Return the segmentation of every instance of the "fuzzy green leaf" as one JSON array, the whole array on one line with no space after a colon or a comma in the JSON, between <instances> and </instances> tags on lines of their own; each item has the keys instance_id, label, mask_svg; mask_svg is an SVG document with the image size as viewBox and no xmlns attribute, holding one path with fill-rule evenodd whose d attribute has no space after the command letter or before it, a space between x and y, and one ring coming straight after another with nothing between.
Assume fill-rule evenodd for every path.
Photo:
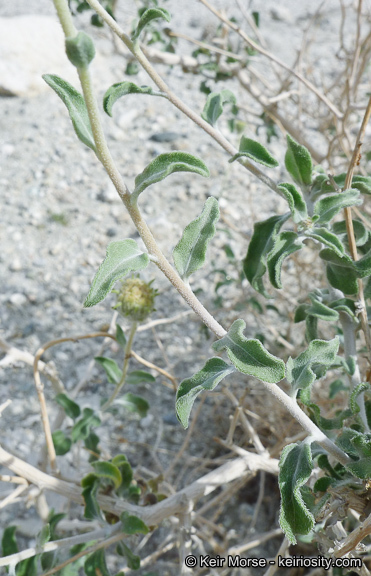
<instances>
[{"instance_id":1,"label":"fuzzy green leaf","mask_svg":"<svg viewBox=\"0 0 371 576\"><path fill-rule=\"evenodd\" d=\"M95 56L95 47L92 38L84 32L80 31L74 37L66 37L65 42L66 53L68 58L73 65L78 68L85 68L88 66Z\"/></svg>"},{"instance_id":2,"label":"fuzzy green leaf","mask_svg":"<svg viewBox=\"0 0 371 576\"><path fill-rule=\"evenodd\" d=\"M106 92L103 99L103 106L104 110L108 115L112 117L112 109L117 100L126 95L131 94L144 94L158 96L163 96L163 94L159 92L153 90L153 88L148 86L139 86L134 83L126 81L113 84Z\"/></svg>"},{"instance_id":3,"label":"fuzzy green leaf","mask_svg":"<svg viewBox=\"0 0 371 576\"><path fill-rule=\"evenodd\" d=\"M84 564L84 569L86 576L111 576L111 574L107 567L105 555L105 549L99 549L94 552L88 556Z\"/></svg>"},{"instance_id":4,"label":"fuzzy green leaf","mask_svg":"<svg viewBox=\"0 0 371 576\"><path fill-rule=\"evenodd\" d=\"M369 480L371 477L371 459L369 454L368 456L347 464L346 467L352 474L358 478L365 480Z\"/></svg>"},{"instance_id":5,"label":"fuzzy green leaf","mask_svg":"<svg viewBox=\"0 0 371 576\"><path fill-rule=\"evenodd\" d=\"M97 499L97 495L100 483L99 479L94 473L90 473L81 480L82 491L82 496L84 500L85 504L84 517L88 519L93 520L106 521L101 510Z\"/></svg>"},{"instance_id":6,"label":"fuzzy green leaf","mask_svg":"<svg viewBox=\"0 0 371 576\"><path fill-rule=\"evenodd\" d=\"M37 542L36 547L42 547L50 540L51 534L50 530L50 526L49 524L45 524L40 531L37 536L36 540Z\"/></svg>"},{"instance_id":7,"label":"fuzzy green leaf","mask_svg":"<svg viewBox=\"0 0 371 576\"><path fill-rule=\"evenodd\" d=\"M140 566L140 557L134 554L127 545L123 542L119 542L119 543L116 549L117 553L126 558L128 568L131 570L139 570ZM121 575L117 575L115 576L119 576Z\"/></svg>"},{"instance_id":8,"label":"fuzzy green leaf","mask_svg":"<svg viewBox=\"0 0 371 576\"><path fill-rule=\"evenodd\" d=\"M345 253L341 258L332 250L327 248L320 251L320 256L327 264L326 271L328 280L331 286L340 290L347 295L357 294L358 290L357 274L353 260Z\"/></svg>"},{"instance_id":9,"label":"fuzzy green leaf","mask_svg":"<svg viewBox=\"0 0 371 576\"><path fill-rule=\"evenodd\" d=\"M62 430L57 430L52 433L52 438L55 449L56 455L59 456L65 455L71 449L72 443L71 439L66 436Z\"/></svg>"},{"instance_id":10,"label":"fuzzy green leaf","mask_svg":"<svg viewBox=\"0 0 371 576\"><path fill-rule=\"evenodd\" d=\"M133 472L131 467L129 463L124 455L121 454L116 456L112 459L112 464L116 466L120 471L122 479L121 485L119 491L116 493L120 496L123 491L125 492L130 486L133 478Z\"/></svg>"},{"instance_id":11,"label":"fuzzy green leaf","mask_svg":"<svg viewBox=\"0 0 371 576\"><path fill-rule=\"evenodd\" d=\"M140 370L135 370L137 371L133 371L128 374L126 380L125 379L126 384L137 385L144 382L151 383L155 383L156 379L153 375L148 372Z\"/></svg>"},{"instance_id":12,"label":"fuzzy green leaf","mask_svg":"<svg viewBox=\"0 0 371 576\"><path fill-rule=\"evenodd\" d=\"M205 203L202 214L185 227L182 237L174 249L173 254L174 261L176 268L183 279L189 279L187 278L201 267L205 263L207 247L209 242L214 235L216 230L215 225L219 218L219 212L218 201L213 197L209 197Z\"/></svg>"},{"instance_id":13,"label":"fuzzy green leaf","mask_svg":"<svg viewBox=\"0 0 371 576\"><path fill-rule=\"evenodd\" d=\"M268 167L276 167L279 165L278 161L274 158L264 146L258 142L252 139L242 136L240 141L239 148L239 152L232 157L229 161L231 163L241 157L247 157L259 163Z\"/></svg>"},{"instance_id":14,"label":"fuzzy green leaf","mask_svg":"<svg viewBox=\"0 0 371 576\"><path fill-rule=\"evenodd\" d=\"M368 195L371 194L371 177L359 175L354 175L352 181L352 188L359 189L360 193ZM325 193L338 191L334 187L330 180L326 177L325 181L322 183L321 192ZM334 180L338 187L338 188L343 189L345 185L346 173L339 174L341 175L334 176Z\"/></svg>"},{"instance_id":15,"label":"fuzzy green leaf","mask_svg":"<svg viewBox=\"0 0 371 576\"><path fill-rule=\"evenodd\" d=\"M93 280L91 288L84 303L84 307L91 307L102 301L107 296L115 282L131 272L136 272L146 267L149 262L149 256L141 250L133 239L125 239L127 240L111 242L107 247L106 256L99 268Z\"/></svg>"},{"instance_id":16,"label":"fuzzy green leaf","mask_svg":"<svg viewBox=\"0 0 371 576\"><path fill-rule=\"evenodd\" d=\"M320 300L315 294L312 293L308 295L311 300L312 304L307 308L306 312L310 315L325 321L335 322L339 320L339 315L337 311L331 308L322 302Z\"/></svg>"},{"instance_id":17,"label":"fuzzy green leaf","mask_svg":"<svg viewBox=\"0 0 371 576\"><path fill-rule=\"evenodd\" d=\"M122 371L114 360L104 357L95 357L95 361L101 365L105 371L109 382L113 384L118 384L122 377Z\"/></svg>"},{"instance_id":18,"label":"fuzzy green leaf","mask_svg":"<svg viewBox=\"0 0 371 576\"><path fill-rule=\"evenodd\" d=\"M289 135L287 135L287 142L288 148L285 157L285 164L287 170L293 178L295 182L302 186L308 186L311 184L312 172L312 160L309 151L303 146L298 143Z\"/></svg>"},{"instance_id":19,"label":"fuzzy green leaf","mask_svg":"<svg viewBox=\"0 0 371 576\"><path fill-rule=\"evenodd\" d=\"M56 395L55 399L58 404L63 408L67 416L75 420L77 418L80 416L81 412L79 405L68 397L65 393L61 393Z\"/></svg>"},{"instance_id":20,"label":"fuzzy green leaf","mask_svg":"<svg viewBox=\"0 0 371 576\"><path fill-rule=\"evenodd\" d=\"M342 243L337 236L326 229L321 227L317 228L308 229L304 233L305 237L307 237L317 241L331 249L338 255L341 257L345 252L344 247Z\"/></svg>"},{"instance_id":21,"label":"fuzzy green leaf","mask_svg":"<svg viewBox=\"0 0 371 576\"><path fill-rule=\"evenodd\" d=\"M89 436L91 428L99 426L101 424L101 420L91 408L84 408L82 418L76 422L72 429L71 434L71 438L74 443L82 439L84 440Z\"/></svg>"},{"instance_id":22,"label":"fuzzy green leaf","mask_svg":"<svg viewBox=\"0 0 371 576\"><path fill-rule=\"evenodd\" d=\"M356 386L353 390L350 396L350 400L349 402L350 408L353 414L355 414L359 413L360 409L358 405L357 400L358 396L367 390L370 390L370 384L367 382L362 382Z\"/></svg>"},{"instance_id":23,"label":"fuzzy green leaf","mask_svg":"<svg viewBox=\"0 0 371 576\"><path fill-rule=\"evenodd\" d=\"M371 275L371 250L369 250L363 257L355 262L354 261L354 266L356 270L358 277L363 278L365 278Z\"/></svg>"},{"instance_id":24,"label":"fuzzy green leaf","mask_svg":"<svg viewBox=\"0 0 371 576\"><path fill-rule=\"evenodd\" d=\"M314 206L314 215L319 217L315 224L319 226L328 224L342 209L349 207L362 204L363 201L358 190L352 189L343 192L327 196L317 201Z\"/></svg>"},{"instance_id":25,"label":"fuzzy green leaf","mask_svg":"<svg viewBox=\"0 0 371 576\"><path fill-rule=\"evenodd\" d=\"M168 153L160 154L144 169L144 171L135 178L135 189L133 193L136 197L149 186L162 180L174 172L190 172L198 174L205 177L209 177L209 171L205 164L198 158L188 153L179 151L176 151Z\"/></svg>"},{"instance_id":26,"label":"fuzzy green leaf","mask_svg":"<svg viewBox=\"0 0 371 576\"><path fill-rule=\"evenodd\" d=\"M226 349L229 358L235 367L241 372L255 377L260 380L271 383L276 383L283 379L285 375L285 365L282 360L270 354L264 347L259 340L253 339L247 339L243 334L246 324L242 319L238 319L232 325L227 334L213 344L213 350L218 351Z\"/></svg>"},{"instance_id":27,"label":"fuzzy green leaf","mask_svg":"<svg viewBox=\"0 0 371 576\"><path fill-rule=\"evenodd\" d=\"M120 517L122 525L122 532L129 535L138 534L148 534L149 530L145 523L139 518L133 515L131 515L127 512L123 512Z\"/></svg>"},{"instance_id":28,"label":"fuzzy green leaf","mask_svg":"<svg viewBox=\"0 0 371 576\"><path fill-rule=\"evenodd\" d=\"M116 405L120 405L124 407L131 412L137 413L141 417L139 418L144 418L147 414L150 407L147 401L143 398L135 395L131 393L127 393L122 396L115 399L114 404Z\"/></svg>"},{"instance_id":29,"label":"fuzzy green leaf","mask_svg":"<svg viewBox=\"0 0 371 576\"><path fill-rule=\"evenodd\" d=\"M325 418L321 416L321 412L319 407L315 404L308 401L303 402L308 406L309 411L309 415L321 430L326 430L342 429L344 420L348 419L352 414L349 409L342 410L338 415L332 418ZM300 395L300 399L302 400L302 395Z\"/></svg>"},{"instance_id":30,"label":"fuzzy green leaf","mask_svg":"<svg viewBox=\"0 0 371 576\"><path fill-rule=\"evenodd\" d=\"M291 385L293 390L304 389L310 386L317 379L316 368L327 369L334 363L339 347L339 338L335 337L334 339L329 341L319 340L315 340L311 341L307 349L295 359L289 358L286 365L286 376L287 380Z\"/></svg>"},{"instance_id":31,"label":"fuzzy green leaf","mask_svg":"<svg viewBox=\"0 0 371 576\"><path fill-rule=\"evenodd\" d=\"M114 486L116 490L121 485L122 479L121 474L119 470L115 465L110 462L104 461L96 461L91 464L94 469L94 474L97 478L102 479L109 480Z\"/></svg>"},{"instance_id":32,"label":"fuzzy green leaf","mask_svg":"<svg viewBox=\"0 0 371 576\"><path fill-rule=\"evenodd\" d=\"M289 213L282 216L277 215L261 222L257 222L254 226L254 231L248 249L247 254L243 262L243 270L246 277L254 289L263 295L268 298L269 296L265 289L263 281L263 277L267 269L267 256L272 249L280 229L289 217Z\"/></svg>"},{"instance_id":33,"label":"fuzzy green leaf","mask_svg":"<svg viewBox=\"0 0 371 576\"><path fill-rule=\"evenodd\" d=\"M272 249L269 253L267 259L267 264L270 281L273 287L280 289L282 288L281 277L281 273L283 261L291 254L297 251L302 247L302 243L298 237L297 232L285 231L277 235Z\"/></svg>"},{"instance_id":34,"label":"fuzzy green leaf","mask_svg":"<svg viewBox=\"0 0 371 576\"><path fill-rule=\"evenodd\" d=\"M353 227L355 235L356 245L359 246L363 246L367 241L369 237L369 233L367 229L361 221L357 220L353 220ZM338 237L342 242L348 242L347 229L345 220L341 220L343 221L332 223L332 230Z\"/></svg>"},{"instance_id":35,"label":"fuzzy green leaf","mask_svg":"<svg viewBox=\"0 0 371 576\"><path fill-rule=\"evenodd\" d=\"M228 103L236 106L236 98L234 94L229 90L225 89L220 92L213 92L209 94L202 113L202 118L210 124L214 125L223 112L224 105Z\"/></svg>"},{"instance_id":36,"label":"fuzzy green leaf","mask_svg":"<svg viewBox=\"0 0 371 576\"><path fill-rule=\"evenodd\" d=\"M43 75L43 78L48 85L55 91L67 107L76 134L81 141L90 148L96 152L96 149L87 109L83 96L71 85L66 81L55 75L47 75Z\"/></svg>"},{"instance_id":37,"label":"fuzzy green leaf","mask_svg":"<svg viewBox=\"0 0 371 576\"><path fill-rule=\"evenodd\" d=\"M170 23L171 17L170 13L166 9L157 7L155 8L150 8L146 10L142 15L132 36L132 40L137 40L143 30L149 23L155 19L163 19Z\"/></svg>"},{"instance_id":38,"label":"fuzzy green leaf","mask_svg":"<svg viewBox=\"0 0 371 576\"><path fill-rule=\"evenodd\" d=\"M279 486L281 494L280 526L291 544L296 544L296 534L307 534L313 529L315 522L312 514L305 505L300 489L308 480L311 474L313 467L310 444L305 443L299 444L291 444L285 447L281 455L280 461Z\"/></svg>"},{"instance_id":39,"label":"fuzzy green leaf","mask_svg":"<svg viewBox=\"0 0 371 576\"><path fill-rule=\"evenodd\" d=\"M354 300L347 298L342 298L340 299L332 302L330 307L339 312L344 312L348 314L353 320L355 322L357 322L355 303Z\"/></svg>"},{"instance_id":40,"label":"fuzzy green leaf","mask_svg":"<svg viewBox=\"0 0 371 576\"><path fill-rule=\"evenodd\" d=\"M207 361L202 369L189 378L182 381L178 389L176 399L176 410L177 416L184 428L188 428L189 418L196 397L204 390L212 390L227 376L235 371L235 367L230 365L218 357L207 360Z\"/></svg>"},{"instance_id":41,"label":"fuzzy green leaf","mask_svg":"<svg viewBox=\"0 0 371 576\"><path fill-rule=\"evenodd\" d=\"M125 350L127 342L126 337L122 328L119 324L116 324L116 339L118 343L123 350Z\"/></svg>"},{"instance_id":42,"label":"fuzzy green leaf","mask_svg":"<svg viewBox=\"0 0 371 576\"><path fill-rule=\"evenodd\" d=\"M288 203L294 223L298 223L307 218L308 216L306 203L305 202L300 191L296 188L294 184L290 183L282 183L277 186L281 193Z\"/></svg>"}]
</instances>

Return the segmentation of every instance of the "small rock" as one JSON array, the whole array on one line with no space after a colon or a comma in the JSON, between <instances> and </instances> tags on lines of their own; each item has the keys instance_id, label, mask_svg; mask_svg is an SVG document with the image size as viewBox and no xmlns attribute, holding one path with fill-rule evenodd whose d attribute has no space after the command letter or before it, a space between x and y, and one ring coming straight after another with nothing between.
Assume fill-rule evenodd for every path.
<instances>
[{"instance_id":1,"label":"small rock","mask_svg":"<svg viewBox=\"0 0 371 576\"><path fill-rule=\"evenodd\" d=\"M278 6L276 6L270 10L270 14L273 20L280 21L284 22L288 24L292 24L294 21L293 15L289 9L285 7L276 5Z\"/></svg>"},{"instance_id":2,"label":"small rock","mask_svg":"<svg viewBox=\"0 0 371 576\"><path fill-rule=\"evenodd\" d=\"M141 428L147 428L151 426L154 420L154 416L152 414L148 414L148 415L140 420L140 424Z\"/></svg>"},{"instance_id":3,"label":"small rock","mask_svg":"<svg viewBox=\"0 0 371 576\"><path fill-rule=\"evenodd\" d=\"M109 237L113 237L117 235L117 230L114 228L108 228L106 232L106 235Z\"/></svg>"},{"instance_id":4,"label":"small rock","mask_svg":"<svg viewBox=\"0 0 371 576\"><path fill-rule=\"evenodd\" d=\"M9 266L9 270L16 272L17 271L21 271L23 267L21 262L18 258L14 258L14 259Z\"/></svg>"},{"instance_id":5,"label":"small rock","mask_svg":"<svg viewBox=\"0 0 371 576\"><path fill-rule=\"evenodd\" d=\"M15 293L10 296L9 301L14 305L20 307L24 306L27 302L27 298L24 294L20 293Z\"/></svg>"},{"instance_id":6,"label":"small rock","mask_svg":"<svg viewBox=\"0 0 371 576\"><path fill-rule=\"evenodd\" d=\"M112 183L108 183L106 188L100 190L97 195L96 198L98 200L105 203L112 203L116 201L119 201L119 197L115 188Z\"/></svg>"}]
</instances>

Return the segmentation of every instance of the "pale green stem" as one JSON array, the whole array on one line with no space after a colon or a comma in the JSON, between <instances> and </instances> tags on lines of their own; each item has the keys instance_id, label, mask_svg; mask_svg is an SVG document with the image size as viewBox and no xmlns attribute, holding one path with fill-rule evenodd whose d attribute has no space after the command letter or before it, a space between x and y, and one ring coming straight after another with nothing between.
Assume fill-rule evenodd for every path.
<instances>
[{"instance_id":1,"label":"pale green stem","mask_svg":"<svg viewBox=\"0 0 371 576\"><path fill-rule=\"evenodd\" d=\"M101 409L104 413L112 404L124 386L127 375L133 342L136 331L138 326L137 322L133 322L129 335L125 349L125 356L122 371L122 375L120 381L118 382L114 391L110 398L105 402Z\"/></svg>"},{"instance_id":2,"label":"pale green stem","mask_svg":"<svg viewBox=\"0 0 371 576\"><path fill-rule=\"evenodd\" d=\"M214 139L225 150L233 157L238 151L221 133L207 122L186 104L174 93L170 89L145 56L137 42L133 42L117 23L102 6L98 0L87 0L88 3L97 13L110 27L113 31L124 43L160 90L165 93L169 101L196 124ZM241 158L237 161L241 164L271 189L281 196L283 196L276 183L256 166L246 158Z\"/></svg>"},{"instance_id":3,"label":"pale green stem","mask_svg":"<svg viewBox=\"0 0 371 576\"><path fill-rule=\"evenodd\" d=\"M77 32L76 28L75 28L68 4L65 0L53 0L58 16L60 22L64 33L66 37L72 37L76 36Z\"/></svg>"},{"instance_id":4,"label":"pale green stem","mask_svg":"<svg viewBox=\"0 0 371 576\"><path fill-rule=\"evenodd\" d=\"M318 444L322 446L326 451L341 463L346 466L351 461L347 454L332 442L317 426L301 409L294 398L289 397L277 384L272 384L264 382L260 382L290 413Z\"/></svg>"},{"instance_id":5,"label":"pale green stem","mask_svg":"<svg viewBox=\"0 0 371 576\"><path fill-rule=\"evenodd\" d=\"M116 188L148 251L153 260L191 307L200 317L207 326L220 338L226 334L225 330L205 308L198 299L191 289L178 275L161 251L147 225L143 219L137 206L130 203L130 193L116 167L108 148L102 127L97 102L93 90L89 70L85 68L78 68L78 72L87 108L96 148L96 153ZM57 14L62 18L61 22L63 29L70 29L71 14L61 9ZM60 7L63 3L68 7L66 0L54 0Z\"/></svg>"},{"instance_id":6,"label":"pale green stem","mask_svg":"<svg viewBox=\"0 0 371 576\"><path fill-rule=\"evenodd\" d=\"M192 291L178 275L162 253L147 225L143 219L136 203L131 203L130 193L123 181L115 165L107 146L101 125L97 103L92 88L90 76L88 68L78 70L96 146L96 153L114 184L134 223L153 260L191 307L201 318L208 327L220 338L226 334L225 330L202 305ZM170 101L218 142L229 154L234 155L237 151L221 134L195 113L174 94L170 90L153 68L139 48L135 46L128 36L122 31L97 0L87 0L90 5L109 25L133 53L153 80L162 91L166 93ZM344 464L349 461L347 455L328 439L291 398L277 386L263 383L306 430L331 454ZM280 193L275 182L247 160L242 159L243 165L276 192ZM58 13L63 29L71 29L66 20L72 20L70 14L61 9ZM54 0L55 4L68 6L66 0Z\"/></svg>"}]
</instances>

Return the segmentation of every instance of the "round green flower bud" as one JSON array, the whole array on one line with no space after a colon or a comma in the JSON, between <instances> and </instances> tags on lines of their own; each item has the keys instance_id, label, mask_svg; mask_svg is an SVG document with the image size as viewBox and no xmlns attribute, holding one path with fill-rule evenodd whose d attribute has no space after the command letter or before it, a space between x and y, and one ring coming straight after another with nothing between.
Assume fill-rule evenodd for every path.
<instances>
[{"instance_id":1,"label":"round green flower bud","mask_svg":"<svg viewBox=\"0 0 371 576\"><path fill-rule=\"evenodd\" d=\"M150 284L139 278L135 277L124 281L118 295L116 308L125 316L136 322L142 322L149 316L154 309L154 302L157 291L151 288Z\"/></svg>"},{"instance_id":2,"label":"round green flower bud","mask_svg":"<svg viewBox=\"0 0 371 576\"><path fill-rule=\"evenodd\" d=\"M85 33L81 31L75 36L66 38L65 42L66 52L69 59L72 64L78 68L86 68L93 59L95 55L95 49L93 41L90 36Z\"/></svg>"}]
</instances>

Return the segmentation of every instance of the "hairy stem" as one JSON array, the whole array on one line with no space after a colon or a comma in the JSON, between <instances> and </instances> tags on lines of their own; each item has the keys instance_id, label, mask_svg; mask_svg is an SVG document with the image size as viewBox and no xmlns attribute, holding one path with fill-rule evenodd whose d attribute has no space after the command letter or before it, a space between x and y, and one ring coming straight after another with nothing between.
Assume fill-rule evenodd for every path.
<instances>
[{"instance_id":1,"label":"hairy stem","mask_svg":"<svg viewBox=\"0 0 371 576\"><path fill-rule=\"evenodd\" d=\"M262 385L283 405L298 422L313 438L320 445L331 455L341 463L346 466L350 461L350 459L345 452L335 445L316 425L301 409L298 405L295 399L287 395L277 384L273 384L262 382Z\"/></svg>"},{"instance_id":2,"label":"hairy stem","mask_svg":"<svg viewBox=\"0 0 371 576\"><path fill-rule=\"evenodd\" d=\"M110 27L113 31L124 43L161 91L166 94L170 102L215 140L226 151L233 157L238 151L219 131L214 128L179 98L167 85L148 60L138 44L134 44L128 36L102 6L98 0L86 0L89 4L97 13ZM282 195L276 183L256 166L246 158L241 158L237 160L261 181L282 197Z\"/></svg>"},{"instance_id":3,"label":"hairy stem","mask_svg":"<svg viewBox=\"0 0 371 576\"><path fill-rule=\"evenodd\" d=\"M77 68L87 108L96 148L97 157L103 165L121 198L139 233L150 255L154 257L153 260L196 313L200 316L204 323L219 337L224 336L226 332L223 328L204 307L190 288L175 271L161 251L135 203L130 203L130 192L123 181L108 148L101 123L98 105L93 90L88 67ZM70 13L60 9L58 13L63 29L70 29L72 18ZM59 6L63 4L68 7L67 0L54 0ZM129 40L132 48L134 44Z\"/></svg>"}]
</instances>

